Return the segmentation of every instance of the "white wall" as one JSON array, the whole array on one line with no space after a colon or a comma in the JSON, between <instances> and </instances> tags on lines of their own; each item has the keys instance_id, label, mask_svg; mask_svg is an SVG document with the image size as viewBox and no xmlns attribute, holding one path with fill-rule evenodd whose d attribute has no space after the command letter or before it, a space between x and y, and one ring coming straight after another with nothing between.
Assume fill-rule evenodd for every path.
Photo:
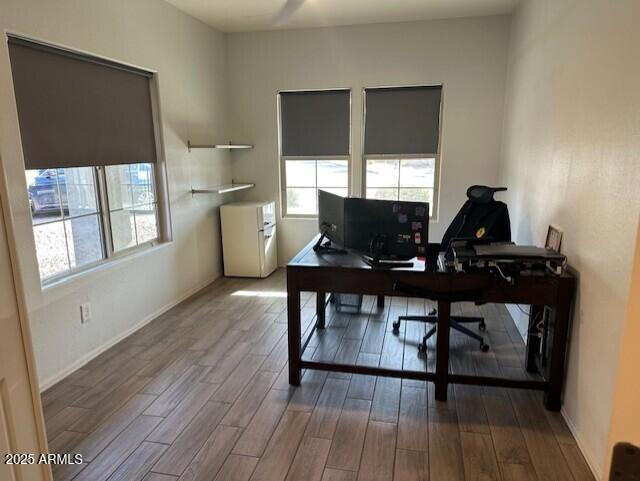
<instances>
[{"instance_id":1,"label":"white wall","mask_svg":"<svg viewBox=\"0 0 640 481\"><path fill-rule=\"evenodd\" d=\"M362 88L369 86L444 83L440 209L438 222L431 225L431 239L437 242L465 199L466 188L473 183L495 184L497 180L508 44L509 18L500 16L409 23L233 34L228 35L229 88L234 140L255 143L254 150L233 153L233 175L236 180L256 182L257 187L243 195L248 199L268 199L280 202L276 97L278 90L347 87L352 89L352 193L360 195L361 165ZM279 262L284 265L317 231L317 220L288 218L280 221Z\"/></svg>"},{"instance_id":2,"label":"white wall","mask_svg":"<svg viewBox=\"0 0 640 481\"><path fill-rule=\"evenodd\" d=\"M61 285L41 291L30 218L6 42L0 43L0 151L10 186L10 198L19 250L19 260L25 281L40 380L46 384L85 360L93 353L213 279L221 272L218 205L222 199L216 196L190 197L191 185L214 184L231 180L228 153L209 151L187 153L186 142L189 138L198 142L226 139L227 135L226 57L224 36L160 0L58 0L0 0L0 30L14 32L83 50L158 71L174 241L169 244L69 280ZM79 304L88 301L92 306L93 321L84 326L79 323Z\"/></svg>"},{"instance_id":3,"label":"white wall","mask_svg":"<svg viewBox=\"0 0 640 481\"><path fill-rule=\"evenodd\" d=\"M502 182L509 186L508 198L516 241L543 244L548 224L555 223L564 230L563 251L580 274L577 304L572 331L563 411L593 469L600 474L605 462L620 341L629 285L635 235L640 211L640 93L640 58L636 52L640 41L640 2L633 0L537 0L524 2L517 10L512 27L501 173Z\"/></svg>"}]
</instances>

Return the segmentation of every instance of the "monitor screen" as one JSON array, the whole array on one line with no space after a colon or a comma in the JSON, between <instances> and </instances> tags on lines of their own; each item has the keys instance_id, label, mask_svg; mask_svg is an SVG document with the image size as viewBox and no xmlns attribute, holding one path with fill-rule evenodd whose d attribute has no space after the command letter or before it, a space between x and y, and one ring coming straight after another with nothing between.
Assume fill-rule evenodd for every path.
<instances>
[{"instance_id":1,"label":"monitor screen","mask_svg":"<svg viewBox=\"0 0 640 481\"><path fill-rule=\"evenodd\" d=\"M373 240L379 250L377 253L383 257L405 259L425 255L428 242L429 204L422 202L396 201L358 198L344 198L319 189L318 193L319 219L319 230L335 244L367 254L374 254L371 249Z\"/></svg>"},{"instance_id":2,"label":"monitor screen","mask_svg":"<svg viewBox=\"0 0 640 481\"><path fill-rule=\"evenodd\" d=\"M322 190L318 190L318 224L319 232L322 233L335 244L342 247L345 247L344 236L344 224L345 198Z\"/></svg>"},{"instance_id":3,"label":"monitor screen","mask_svg":"<svg viewBox=\"0 0 640 481\"><path fill-rule=\"evenodd\" d=\"M382 257L408 259L413 257L425 255L428 242L429 208L428 203L354 198L350 198L345 201L345 236L347 247L366 253L374 254L371 249L372 241L377 242L380 249L379 253Z\"/></svg>"}]
</instances>

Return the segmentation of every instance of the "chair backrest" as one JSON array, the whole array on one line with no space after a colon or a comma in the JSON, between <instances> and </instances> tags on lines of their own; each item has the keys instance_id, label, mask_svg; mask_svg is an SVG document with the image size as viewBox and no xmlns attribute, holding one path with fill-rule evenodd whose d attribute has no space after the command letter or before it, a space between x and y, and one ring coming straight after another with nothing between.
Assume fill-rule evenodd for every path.
<instances>
[{"instance_id":1,"label":"chair backrest","mask_svg":"<svg viewBox=\"0 0 640 481\"><path fill-rule=\"evenodd\" d=\"M511 233L508 209L506 204L493 198L494 192L505 191L506 187L495 188L486 186L474 185L467 190L468 199L464 204L444 234L441 245L441 250L447 250L452 239L463 238L474 238L490 240L497 242L511 242Z\"/></svg>"}]
</instances>

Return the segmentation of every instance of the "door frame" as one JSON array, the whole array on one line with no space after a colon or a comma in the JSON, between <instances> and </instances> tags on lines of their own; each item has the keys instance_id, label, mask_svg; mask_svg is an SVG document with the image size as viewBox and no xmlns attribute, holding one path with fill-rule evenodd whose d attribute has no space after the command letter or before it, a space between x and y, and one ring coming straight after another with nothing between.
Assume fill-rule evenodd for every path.
<instances>
[{"instance_id":1,"label":"door frame","mask_svg":"<svg viewBox=\"0 0 640 481\"><path fill-rule=\"evenodd\" d=\"M9 253L9 257L19 321L31 393L33 415L36 429L40 453L48 453L48 445L40 391L35 362L28 310L26 306L24 286L17 258L17 247L14 226L12 220L12 210L8 192L8 184L3 160L0 152L0 205L3 215L0 221L4 223ZM40 464L44 481L53 481L51 465L46 464Z\"/></svg>"}]
</instances>

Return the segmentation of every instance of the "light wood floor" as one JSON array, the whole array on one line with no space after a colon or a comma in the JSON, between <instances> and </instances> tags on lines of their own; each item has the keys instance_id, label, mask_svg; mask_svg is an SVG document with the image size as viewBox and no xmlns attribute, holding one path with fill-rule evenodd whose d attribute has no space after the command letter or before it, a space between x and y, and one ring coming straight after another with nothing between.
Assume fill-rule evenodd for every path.
<instances>
[{"instance_id":1,"label":"light wood floor","mask_svg":"<svg viewBox=\"0 0 640 481\"><path fill-rule=\"evenodd\" d=\"M107 351L42 395L51 452L83 453L86 464L59 466L54 470L56 481L186 481L350 481L359 480L506 481L593 480L589 470L561 416L544 410L539 392L452 385L448 403L434 402L431 387L417 381L306 371L299 388L289 387L287 376L286 304L284 272L280 270L267 280L221 279ZM305 354L312 358L433 370L433 349L424 358L416 348L426 328L422 323L403 323L400 334L393 334L390 322L401 313L423 313L430 305L419 299L388 298L385 311L378 311L372 298L365 298L362 312L354 315L327 313L328 328L314 337ZM476 343L452 332L451 371L526 376L521 367L524 346L503 305L484 305L479 309L487 318L490 353L481 353ZM315 315L315 298L310 294L303 297L303 330L309 329ZM459 311L477 313L477 306L461 305Z\"/></svg>"}]
</instances>

